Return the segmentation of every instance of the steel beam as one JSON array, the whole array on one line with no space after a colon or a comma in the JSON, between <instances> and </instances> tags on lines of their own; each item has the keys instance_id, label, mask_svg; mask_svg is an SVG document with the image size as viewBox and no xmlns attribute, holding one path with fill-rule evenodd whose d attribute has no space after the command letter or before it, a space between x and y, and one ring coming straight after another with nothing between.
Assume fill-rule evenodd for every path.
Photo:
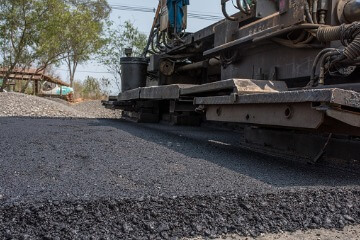
<instances>
[{"instance_id":1,"label":"steel beam","mask_svg":"<svg viewBox=\"0 0 360 240\"><path fill-rule=\"evenodd\" d=\"M120 93L118 97L118 101L124 101L135 100L140 99L140 92L141 88L136 88L138 89L135 89L127 91Z\"/></svg>"},{"instance_id":2,"label":"steel beam","mask_svg":"<svg viewBox=\"0 0 360 240\"><path fill-rule=\"evenodd\" d=\"M276 126L296 128L313 129L317 129L324 121L325 113L312 108L310 103L298 103L294 104L257 104L235 105L211 105L206 107L206 120L211 121L241 123L254 124L272 126Z\"/></svg>"},{"instance_id":3,"label":"steel beam","mask_svg":"<svg viewBox=\"0 0 360 240\"><path fill-rule=\"evenodd\" d=\"M242 79L228 79L230 80L225 80L212 83L205 84L184 89L181 90L181 95L193 95L206 93L213 92L217 92L221 91L228 90L234 93L241 94L265 93L273 92L286 91L287 87L285 82L275 81L260 80Z\"/></svg>"},{"instance_id":4,"label":"steel beam","mask_svg":"<svg viewBox=\"0 0 360 240\"><path fill-rule=\"evenodd\" d=\"M289 104L293 103L314 102L334 104L339 105L360 109L360 93L352 91L339 89L334 89L315 89L295 91L289 91L274 93L251 94L249 95L240 95L236 94L231 96L209 97L201 97L195 98L194 103L197 105L221 105L244 104L261 104L282 103Z\"/></svg>"},{"instance_id":5,"label":"steel beam","mask_svg":"<svg viewBox=\"0 0 360 240\"><path fill-rule=\"evenodd\" d=\"M179 99L180 97L180 89L185 88L193 86L194 85L179 84L177 85L168 85L151 87L141 88L140 94L140 98L143 99L155 99L159 100L168 99Z\"/></svg>"}]
</instances>

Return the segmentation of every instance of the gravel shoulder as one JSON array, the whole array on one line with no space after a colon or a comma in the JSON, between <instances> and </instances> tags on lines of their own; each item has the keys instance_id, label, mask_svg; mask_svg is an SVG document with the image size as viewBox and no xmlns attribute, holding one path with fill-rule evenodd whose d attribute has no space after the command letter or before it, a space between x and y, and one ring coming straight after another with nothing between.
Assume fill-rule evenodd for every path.
<instances>
[{"instance_id":1,"label":"gravel shoulder","mask_svg":"<svg viewBox=\"0 0 360 240\"><path fill-rule=\"evenodd\" d=\"M54 98L43 98L35 96L12 92L10 93L0 93L0 117L23 117L46 118L98 118L117 119L121 117L121 111L111 110L103 108L100 101L87 101L75 104L70 104L63 100Z\"/></svg>"},{"instance_id":2,"label":"gravel shoulder","mask_svg":"<svg viewBox=\"0 0 360 240\"><path fill-rule=\"evenodd\" d=\"M117 119L121 118L121 111L119 110L115 110L107 109L103 106L102 105L101 101L97 100L92 100L94 101L87 101L79 103L74 104L70 104L71 107L76 110L80 112L84 113L92 118L111 119Z\"/></svg>"}]
</instances>

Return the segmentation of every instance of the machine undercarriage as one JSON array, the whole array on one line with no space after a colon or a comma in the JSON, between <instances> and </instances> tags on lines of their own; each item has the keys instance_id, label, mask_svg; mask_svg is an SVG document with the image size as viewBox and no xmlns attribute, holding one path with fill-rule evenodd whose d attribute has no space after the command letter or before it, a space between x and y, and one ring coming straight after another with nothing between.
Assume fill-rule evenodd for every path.
<instances>
[{"instance_id":1,"label":"machine undercarriage","mask_svg":"<svg viewBox=\"0 0 360 240\"><path fill-rule=\"evenodd\" d=\"M246 143L295 153L315 161L326 155L326 157L346 160L350 164L359 160L360 134L360 25L360 2L355 0L237 0L234 4L239 12L231 16L227 12L227 5L232 1L220 0L225 19L195 33L186 33L186 16L188 1L160 0L149 39L148 45L142 57L132 57L130 51L122 61L122 91L113 105L124 110L124 116L140 122L152 122L167 121L174 124L189 125L198 125L203 121L234 124L241 126Z\"/></svg>"}]
</instances>

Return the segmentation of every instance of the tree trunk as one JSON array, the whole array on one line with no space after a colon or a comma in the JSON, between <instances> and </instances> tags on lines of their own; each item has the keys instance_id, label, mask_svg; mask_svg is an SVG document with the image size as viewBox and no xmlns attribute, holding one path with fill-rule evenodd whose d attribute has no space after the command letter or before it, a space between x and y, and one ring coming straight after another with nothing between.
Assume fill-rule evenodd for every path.
<instances>
[{"instance_id":1,"label":"tree trunk","mask_svg":"<svg viewBox=\"0 0 360 240\"><path fill-rule=\"evenodd\" d=\"M70 86L73 87L74 77L75 79L75 74L76 73L72 72L70 74Z\"/></svg>"},{"instance_id":2,"label":"tree trunk","mask_svg":"<svg viewBox=\"0 0 360 240\"><path fill-rule=\"evenodd\" d=\"M69 72L70 84L71 87L74 87L73 82L74 84L76 70L78 65L78 63L75 59L71 59L70 55L68 55L67 62Z\"/></svg>"},{"instance_id":3,"label":"tree trunk","mask_svg":"<svg viewBox=\"0 0 360 240\"><path fill-rule=\"evenodd\" d=\"M28 88L29 84L31 81L32 80L27 80L25 85L21 88L21 93L25 93L26 89Z\"/></svg>"}]
</instances>

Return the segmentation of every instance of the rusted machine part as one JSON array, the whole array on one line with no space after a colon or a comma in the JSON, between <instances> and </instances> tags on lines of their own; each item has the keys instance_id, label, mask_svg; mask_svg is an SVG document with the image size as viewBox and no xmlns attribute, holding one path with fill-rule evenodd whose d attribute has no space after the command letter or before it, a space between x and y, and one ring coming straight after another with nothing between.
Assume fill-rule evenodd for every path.
<instances>
[{"instance_id":1,"label":"rusted machine part","mask_svg":"<svg viewBox=\"0 0 360 240\"><path fill-rule=\"evenodd\" d=\"M358 0L340 0L338 4L337 15L338 13L338 19L340 23L350 23L358 21L360 21L360 1Z\"/></svg>"},{"instance_id":2,"label":"rusted machine part","mask_svg":"<svg viewBox=\"0 0 360 240\"><path fill-rule=\"evenodd\" d=\"M296 25L289 27L281 29L277 29L272 32L266 33L266 32L262 35L255 37L253 36L257 36L255 34L251 36L246 36L224 44L218 46L212 49L208 50L204 52L204 56L220 54L219 53L227 49L232 49L241 45L258 43L259 42L271 39L280 35L285 34L298 30L310 30L319 28L322 25L312 24L299 24L301 25Z\"/></svg>"},{"instance_id":3,"label":"rusted machine part","mask_svg":"<svg viewBox=\"0 0 360 240\"><path fill-rule=\"evenodd\" d=\"M160 62L160 66L159 68L161 73L165 75L166 76L170 76L174 73L175 69L175 63L169 60L165 59Z\"/></svg>"},{"instance_id":4,"label":"rusted machine part","mask_svg":"<svg viewBox=\"0 0 360 240\"><path fill-rule=\"evenodd\" d=\"M327 133L335 132L341 134L356 136L360 136L360 117L359 113L360 109L360 94L355 92L337 89L318 89L316 90L284 91L267 93L249 94L233 94L229 96L200 97L196 97L194 101L196 105L202 106L206 113L206 119L210 121L229 122L236 122L240 123L294 128L319 130L323 126L328 126Z\"/></svg>"},{"instance_id":5,"label":"rusted machine part","mask_svg":"<svg viewBox=\"0 0 360 240\"><path fill-rule=\"evenodd\" d=\"M329 12L330 5L329 7L330 2L327 0L320 0L319 3L318 7L319 19L319 24L326 24L326 17L328 10Z\"/></svg>"},{"instance_id":6,"label":"rusted machine part","mask_svg":"<svg viewBox=\"0 0 360 240\"><path fill-rule=\"evenodd\" d=\"M241 123L274 126L308 129L318 129L324 121L324 113L321 112L311 107L311 103L306 103L283 104L279 103L273 104L245 104L239 105L235 104L233 105L229 104L225 105L208 105L206 111L206 120L211 121Z\"/></svg>"},{"instance_id":7,"label":"rusted machine part","mask_svg":"<svg viewBox=\"0 0 360 240\"><path fill-rule=\"evenodd\" d=\"M221 64L221 63L218 59L212 58L212 59L204 61L194 63L183 66L180 67L175 70L178 72L182 72L194 70L208 67L212 66L216 66Z\"/></svg>"}]
</instances>

